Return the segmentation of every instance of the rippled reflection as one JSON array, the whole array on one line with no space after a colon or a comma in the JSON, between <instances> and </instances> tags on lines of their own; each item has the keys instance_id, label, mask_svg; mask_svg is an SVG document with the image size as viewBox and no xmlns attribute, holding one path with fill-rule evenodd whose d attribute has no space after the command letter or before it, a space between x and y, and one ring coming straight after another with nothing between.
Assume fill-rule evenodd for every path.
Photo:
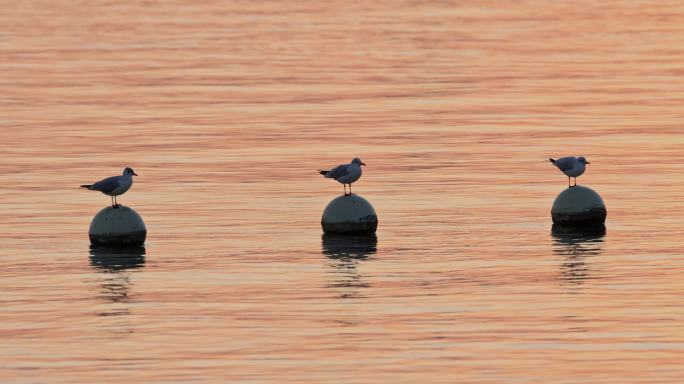
<instances>
[{"instance_id":1,"label":"rippled reflection","mask_svg":"<svg viewBox=\"0 0 684 384\"><path fill-rule=\"evenodd\" d=\"M554 239L554 252L558 255L563 256L564 260L561 265L561 279L564 283L579 285L585 280L590 277L590 268L587 262L588 257L600 255L602 251L602 245L606 231L605 225L581 228L552 225L552 236Z\"/></svg>"},{"instance_id":2,"label":"rippled reflection","mask_svg":"<svg viewBox=\"0 0 684 384\"><path fill-rule=\"evenodd\" d=\"M344 236L326 234L322 236L322 252L327 258L331 260L330 266L334 277L333 282L327 285L328 288L333 288L340 291L339 298L353 298L362 296L359 290L371 286L363 281L363 277L358 270L360 263L370 257L377 252L377 238L376 234L368 235Z\"/></svg>"},{"instance_id":3,"label":"rippled reflection","mask_svg":"<svg viewBox=\"0 0 684 384\"><path fill-rule=\"evenodd\" d=\"M112 272L122 271L127 269L140 268L144 267L145 261L145 246L135 247L116 248L104 247L99 247L91 246L90 251L90 258L91 266L97 269Z\"/></svg>"},{"instance_id":4,"label":"rippled reflection","mask_svg":"<svg viewBox=\"0 0 684 384\"><path fill-rule=\"evenodd\" d=\"M95 247L91 246L90 253L90 264L96 270L105 273L105 277L101 280L100 285L102 288L101 297L105 299L110 303L115 304L129 303L130 299L131 277L128 270L143 268L145 263L145 247L110 248L108 247ZM122 306L118 305L109 307L104 311L98 313L99 316L115 316L126 315L130 314L128 306Z\"/></svg>"}]
</instances>

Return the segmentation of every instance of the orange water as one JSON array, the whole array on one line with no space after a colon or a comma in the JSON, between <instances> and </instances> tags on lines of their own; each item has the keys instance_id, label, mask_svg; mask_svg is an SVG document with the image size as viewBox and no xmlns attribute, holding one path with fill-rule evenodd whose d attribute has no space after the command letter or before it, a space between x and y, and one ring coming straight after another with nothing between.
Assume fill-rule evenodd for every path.
<instances>
[{"instance_id":1,"label":"orange water","mask_svg":"<svg viewBox=\"0 0 684 384\"><path fill-rule=\"evenodd\" d=\"M684 223L682 106L684 102L684 5L680 1L370 1L156 2L4 1L0 18L0 186L0 381L10 383L138 382L497 383L676 383L684 376L682 227ZM90 252L87 231L92 216L110 201L106 196L77 187L120 172L129 165L141 176L119 202L136 209L147 222L147 247L121 266L117 255ZM327 202L342 192L342 186L314 172L357 156L369 165L353 189L373 203L381 221L376 239L344 242L321 238L320 215ZM585 155L592 164L578 182L600 192L608 208L607 233L580 237L552 234L549 208L568 180L543 159L565 155Z\"/></svg>"}]
</instances>

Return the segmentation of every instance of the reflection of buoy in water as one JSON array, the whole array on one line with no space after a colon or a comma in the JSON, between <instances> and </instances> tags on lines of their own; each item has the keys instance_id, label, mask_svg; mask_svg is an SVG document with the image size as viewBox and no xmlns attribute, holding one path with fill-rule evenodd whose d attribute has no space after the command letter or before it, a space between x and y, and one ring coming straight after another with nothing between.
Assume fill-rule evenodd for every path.
<instances>
[{"instance_id":1,"label":"reflection of buoy in water","mask_svg":"<svg viewBox=\"0 0 684 384\"><path fill-rule=\"evenodd\" d=\"M552 224L551 235L557 240L562 243L566 241L570 241L575 239L586 240L591 240L601 238L605 236L607 231L604 224L598 224L581 227L558 224Z\"/></svg>"},{"instance_id":2,"label":"reflection of buoy in water","mask_svg":"<svg viewBox=\"0 0 684 384\"><path fill-rule=\"evenodd\" d=\"M321 223L323 231L327 234L364 234L375 233L378 223L377 215L373 207L367 200L356 194L339 196L332 200L326 207L323 213Z\"/></svg>"},{"instance_id":3,"label":"reflection of buoy in water","mask_svg":"<svg viewBox=\"0 0 684 384\"><path fill-rule=\"evenodd\" d=\"M145 263L145 257L146 249L142 246L121 247L91 246L90 251L90 260L92 266L99 269L113 272L123 270L139 268L143 267Z\"/></svg>"},{"instance_id":4,"label":"reflection of buoy in water","mask_svg":"<svg viewBox=\"0 0 684 384\"><path fill-rule=\"evenodd\" d=\"M556 198L552 207L551 213L554 224L575 226L579 225L598 224L604 224L607 215L607 211L604 203L598 193L591 189L580 185L563 190Z\"/></svg>"},{"instance_id":5,"label":"reflection of buoy in water","mask_svg":"<svg viewBox=\"0 0 684 384\"><path fill-rule=\"evenodd\" d=\"M90 224L89 235L91 244L95 245L118 246L134 246L144 244L146 237L146 228L142 219L138 213L129 207L120 205L117 207L109 206L97 213Z\"/></svg>"},{"instance_id":6,"label":"reflection of buoy in water","mask_svg":"<svg viewBox=\"0 0 684 384\"><path fill-rule=\"evenodd\" d=\"M560 265L560 279L565 283L574 285L578 285L588 278L591 273L590 265L587 258L600 255L602 252L602 245L606 232L606 227L602 224L593 224L578 226L571 226L555 224L551 228L551 233L554 240L554 253L562 257L563 259Z\"/></svg>"},{"instance_id":7,"label":"reflection of buoy in water","mask_svg":"<svg viewBox=\"0 0 684 384\"><path fill-rule=\"evenodd\" d=\"M377 252L377 237L375 234L355 235L346 235L324 234L322 237L322 253L330 258L335 259L347 258L354 259L364 259Z\"/></svg>"}]
</instances>

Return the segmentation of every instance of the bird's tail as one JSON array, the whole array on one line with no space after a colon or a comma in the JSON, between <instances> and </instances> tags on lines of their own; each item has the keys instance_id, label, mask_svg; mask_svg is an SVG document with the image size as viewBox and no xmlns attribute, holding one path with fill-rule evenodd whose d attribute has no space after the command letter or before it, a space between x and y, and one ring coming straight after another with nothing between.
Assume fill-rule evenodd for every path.
<instances>
[{"instance_id":1,"label":"bird's tail","mask_svg":"<svg viewBox=\"0 0 684 384\"><path fill-rule=\"evenodd\" d=\"M328 172L329 171L320 170L318 171L321 175L326 176L326 175Z\"/></svg>"},{"instance_id":2,"label":"bird's tail","mask_svg":"<svg viewBox=\"0 0 684 384\"><path fill-rule=\"evenodd\" d=\"M549 158L549 160L550 162L555 164L555 162L556 160L552 158Z\"/></svg>"},{"instance_id":3,"label":"bird's tail","mask_svg":"<svg viewBox=\"0 0 684 384\"><path fill-rule=\"evenodd\" d=\"M88 189L93 185L82 185L79 187L84 188L88 188Z\"/></svg>"}]
</instances>

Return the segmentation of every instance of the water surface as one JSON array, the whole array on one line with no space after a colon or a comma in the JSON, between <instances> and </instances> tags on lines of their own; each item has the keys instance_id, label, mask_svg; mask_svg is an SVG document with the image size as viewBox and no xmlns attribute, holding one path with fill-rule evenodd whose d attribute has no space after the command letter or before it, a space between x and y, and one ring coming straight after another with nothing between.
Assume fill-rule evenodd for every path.
<instances>
[{"instance_id":1,"label":"water surface","mask_svg":"<svg viewBox=\"0 0 684 384\"><path fill-rule=\"evenodd\" d=\"M674 383L684 375L682 228L684 224L682 105L684 101L684 8L680 1L614 1L563 2L523 1L219 2L6 2L0 17L0 126L3 145L0 166L0 381L15 383L131 382L506 383ZM87 233L90 220L110 199L77 187L120 172L129 165L140 175L120 203L137 209L149 226L146 247L122 252L90 250ZM342 187L314 172L357 156L369 165L353 189L373 203L381 220L377 237L341 239L321 237L320 216L326 203L342 192ZM609 210L605 231L585 235L552 231L549 208L568 180L544 159L564 155L585 155L592 163L578 182L600 192Z\"/></svg>"}]
</instances>

